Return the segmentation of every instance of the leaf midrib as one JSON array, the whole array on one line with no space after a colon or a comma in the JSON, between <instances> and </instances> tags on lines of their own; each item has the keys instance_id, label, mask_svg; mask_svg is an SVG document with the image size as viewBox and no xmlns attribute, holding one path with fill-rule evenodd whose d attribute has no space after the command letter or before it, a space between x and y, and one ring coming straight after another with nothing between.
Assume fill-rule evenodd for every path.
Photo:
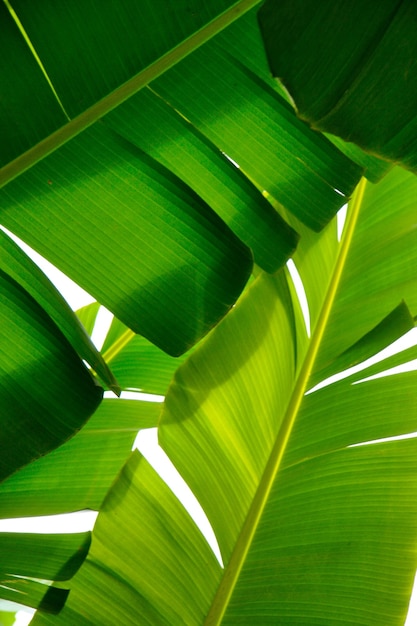
<instances>
[{"instance_id":1,"label":"leaf midrib","mask_svg":"<svg viewBox=\"0 0 417 626\"><path fill-rule=\"evenodd\" d=\"M333 273L323 304L317 324L311 339L307 353L300 371L276 440L250 508L230 559L224 571L222 579L205 622L205 626L217 626L221 624L239 577L267 502L276 477L280 469L283 457L305 393L310 375L312 370L328 323L354 234L366 186L366 179L362 178L353 195L351 208L348 212L346 224Z\"/></svg>"},{"instance_id":2,"label":"leaf midrib","mask_svg":"<svg viewBox=\"0 0 417 626\"><path fill-rule=\"evenodd\" d=\"M123 84L104 98L100 100L78 116L15 159L0 169L0 188L12 180L76 136L132 96L142 88L169 69L194 50L209 40L240 17L260 3L262 0L241 0L235 4L164 55L152 64ZM51 88L55 91L51 83Z\"/></svg>"}]
</instances>

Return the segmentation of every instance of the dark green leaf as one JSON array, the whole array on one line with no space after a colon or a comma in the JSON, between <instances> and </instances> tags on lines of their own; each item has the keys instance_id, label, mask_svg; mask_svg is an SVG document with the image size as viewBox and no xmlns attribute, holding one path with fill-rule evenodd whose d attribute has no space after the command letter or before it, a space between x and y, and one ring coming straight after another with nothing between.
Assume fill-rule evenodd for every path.
<instances>
[{"instance_id":1,"label":"dark green leaf","mask_svg":"<svg viewBox=\"0 0 417 626\"><path fill-rule=\"evenodd\" d=\"M4 232L0 230L0 268L26 290L51 317L77 352L81 358L85 359L109 387L117 392L118 388L117 382L101 356L92 343L85 330L65 300L54 286L38 267Z\"/></svg>"},{"instance_id":2,"label":"dark green leaf","mask_svg":"<svg viewBox=\"0 0 417 626\"><path fill-rule=\"evenodd\" d=\"M1 409L0 452L0 479L5 478L24 465L53 449L74 435L99 405L103 390L97 386L76 353L51 319L27 292L11 278L0 271L0 405Z\"/></svg>"},{"instance_id":3,"label":"dark green leaf","mask_svg":"<svg viewBox=\"0 0 417 626\"><path fill-rule=\"evenodd\" d=\"M203 201L180 180L129 142L100 125L96 125L1 190L3 224L51 261L83 287L134 331L143 335L173 356L184 352L224 316L240 294L250 273L252 264L250 252Z\"/></svg>"},{"instance_id":4,"label":"dark green leaf","mask_svg":"<svg viewBox=\"0 0 417 626\"><path fill-rule=\"evenodd\" d=\"M219 215L243 242L253 250L255 262L267 271L273 272L283 265L294 251L298 238L296 234L282 219L263 196L242 173L212 144L188 122L149 89L145 89L104 118L105 123L131 141L170 169L200 195Z\"/></svg>"},{"instance_id":5,"label":"dark green leaf","mask_svg":"<svg viewBox=\"0 0 417 626\"><path fill-rule=\"evenodd\" d=\"M0 6L0 22L1 26L0 47L0 57L3 61L0 66L0 83L2 87L0 102L0 168L65 123L67 119L34 57L3 1Z\"/></svg>"},{"instance_id":6,"label":"dark green leaf","mask_svg":"<svg viewBox=\"0 0 417 626\"><path fill-rule=\"evenodd\" d=\"M308 225L317 230L323 227L346 201L359 180L362 170L340 152L324 137L311 131L306 124L298 120L291 107L270 87L232 56L217 41L212 41L196 51L152 83L151 87L187 118L223 152L233 159L259 188L266 191Z\"/></svg>"},{"instance_id":7,"label":"dark green leaf","mask_svg":"<svg viewBox=\"0 0 417 626\"><path fill-rule=\"evenodd\" d=\"M282 81L295 101L299 115L317 129L338 135L347 141L352 141L371 153L401 164L415 171L417 167L417 120L416 116L417 98L417 40L415 34L417 8L414 2L380 1L376 12L374 2L356 0L343 5L327 0L319 4L313 0L268 0L258 12L272 73Z\"/></svg>"}]
</instances>

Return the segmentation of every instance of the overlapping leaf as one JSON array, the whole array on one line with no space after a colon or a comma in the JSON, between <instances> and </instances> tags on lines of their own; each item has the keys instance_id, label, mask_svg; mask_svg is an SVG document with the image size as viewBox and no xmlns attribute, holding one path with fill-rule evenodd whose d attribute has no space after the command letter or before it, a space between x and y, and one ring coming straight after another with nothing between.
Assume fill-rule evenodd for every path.
<instances>
[{"instance_id":1,"label":"overlapping leaf","mask_svg":"<svg viewBox=\"0 0 417 626\"><path fill-rule=\"evenodd\" d=\"M70 276L135 331L146 336L170 354L181 354L211 328L229 309L243 289L251 269L251 253L209 207L179 179L129 142L97 124L1 190L2 208L2 223Z\"/></svg>"},{"instance_id":2,"label":"overlapping leaf","mask_svg":"<svg viewBox=\"0 0 417 626\"><path fill-rule=\"evenodd\" d=\"M349 160L321 135L311 132L306 125L298 121L290 106L274 91L255 74L229 53L221 43L213 39L151 83L152 88L185 116L223 152L233 159L261 190L265 190L310 227L319 230L330 220L351 194L360 177L361 168Z\"/></svg>"},{"instance_id":3,"label":"overlapping leaf","mask_svg":"<svg viewBox=\"0 0 417 626\"><path fill-rule=\"evenodd\" d=\"M73 576L87 555L92 534L88 533L52 535L0 533L1 560L0 573L0 592L3 599L35 608L39 608L48 613L56 614L61 610L68 595L68 589L53 587L46 582L53 580L65 581Z\"/></svg>"},{"instance_id":4,"label":"overlapping leaf","mask_svg":"<svg viewBox=\"0 0 417 626\"><path fill-rule=\"evenodd\" d=\"M29 76L25 43L40 49L35 100L44 103L57 81L54 106L81 115L0 172L6 182L34 164L32 169L3 188L3 221L84 285L134 330L146 335L173 355L185 350L225 314L242 290L250 268L250 252L211 209L227 221L270 271L283 262L293 243L293 233L270 209L254 190L259 188L284 218L302 237L294 257L309 298L313 337L308 339L293 287L283 269L273 276L261 275L229 315L179 368L169 392L160 429L161 442L206 509L220 544L225 567L223 571L186 513L146 463L134 454L108 494L99 517L89 557L74 579L68 603L58 618L36 617L34 623L85 624L255 624L399 624L404 618L417 559L412 543L417 516L415 473L417 469L415 441L349 447L372 439L415 431L414 374L400 376L390 380L344 381L304 397L304 391L319 379L387 344L397 332L392 321L409 329L417 305L412 268L416 249L413 217L416 180L395 170L373 191L362 184L350 206L347 230L339 246L333 223L317 236L296 219L318 230L323 227L355 187L360 170L324 138L297 121L258 63L258 55L241 54L222 37L190 55L159 79L158 75L255 3L245 2L207 7L174 34L165 20L146 33L149 72L133 58L134 78L128 64L138 7L112 14L109 7L98 16L93 1L37 13L31 21L31 6L16 0L17 20L8 22L8 36L21 38L19 55ZM58 76L53 38L60 37L59 23L93 45L87 64L79 42L66 70L83 70L88 86ZM116 463L100 481L93 471L94 494L87 493L82 473L74 489L65 483L73 507L100 502ZM114 325L113 332L129 350L120 364L127 385L142 386L128 369L143 349L142 340ZM157 105L164 129L160 147L144 136L149 113L141 119L138 102ZM59 122L58 112L47 131L39 120L25 125L16 149L30 146ZM117 37L105 49L113 22L118 35L130 27L123 54L114 55L108 73L100 74L101 62L116 49ZM87 127L150 81L160 100L136 98L86 131ZM172 127L187 144L187 159L178 167L167 138ZM16 494L28 478L33 497L40 485L22 470L3 484ZM233 184L225 206L210 199L220 177L223 188L230 173ZM410 7L400 6L378 52L387 53L386 43ZM207 159L209 173L200 167L201 181L190 180L191 156ZM162 389L172 366L168 357L161 380L146 382L146 388ZM239 163L255 188L220 155L219 149ZM285 245L267 267L269 252L282 233ZM384 168L359 156L358 160L378 178ZM80 436L73 450L85 460L88 447ZM262 250L261 234L269 223L275 227ZM41 468L39 478L49 469L47 460L26 468ZM22 294L6 276L9 293ZM321 85L319 107L330 93ZM405 150L403 160L412 165L412 152ZM41 510L57 486L51 484ZM239 212L233 213L234 195L240 202ZM116 446L118 462L126 441ZM232 224L243 210L244 220ZM382 22L371 24L376 34ZM96 455L102 462L108 451Z\"/></svg>"},{"instance_id":5,"label":"overlapping leaf","mask_svg":"<svg viewBox=\"0 0 417 626\"><path fill-rule=\"evenodd\" d=\"M0 405L1 409L0 464L0 478L4 479L22 466L54 449L75 434L92 414L100 403L103 389L96 384L70 344L52 320L29 293L4 272L0 270Z\"/></svg>"},{"instance_id":6,"label":"overlapping leaf","mask_svg":"<svg viewBox=\"0 0 417 626\"><path fill-rule=\"evenodd\" d=\"M156 426L161 408L157 403L143 402L130 400L104 399L100 407L79 433L59 448L17 472L0 485L0 517L5 518L48 515L71 512L84 509L98 510L107 492L126 459L131 449L139 429Z\"/></svg>"},{"instance_id":7,"label":"overlapping leaf","mask_svg":"<svg viewBox=\"0 0 417 626\"><path fill-rule=\"evenodd\" d=\"M84 327L79 322L76 316L62 296L37 266L4 232L0 230L0 268L26 290L51 317L66 337L81 358L85 359L107 385L117 393L119 391L117 382L100 354L92 343Z\"/></svg>"},{"instance_id":8,"label":"overlapping leaf","mask_svg":"<svg viewBox=\"0 0 417 626\"><path fill-rule=\"evenodd\" d=\"M347 624L400 624L404 621L417 560L416 550L412 548L417 517L415 474L417 470L417 439L357 446L357 444L414 431L416 419L415 373L409 373L352 385L349 378L304 397L311 372L321 365L317 358L320 346L331 341L336 357L340 348L331 337L342 336L350 328L366 335L360 348L377 349L393 337L389 320L377 325L372 321L391 305L393 319L403 315L404 305L397 307L398 289L390 289L390 275L378 285L382 305L369 320L333 317L331 312L346 303L358 283L348 277L361 241L372 228L376 217L372 212L377 187L359 190L350 208L347 229L340 245L332 228L308 242L305 256L327 279L327 288L317 290L312 339L295 337L304 331L283 271L272 277L260 276L232 312L178 370L168 394L160 429L160 441L202 504L216 533L226 569L215 568L197 593L191 583L207 565L205 556L190 559L189 530L179 535L170 527L171 495L158 493L159 503L142 529L147 542L146 557L119 558L133 549L139 529L130 534L122 529L119 544L113 532L128 501L132 517L150 506L149 494L139 487L144 462L132 459L109 495L99 520L102 525L88 562L75 578L72 593L57 623L70 624L99 588L108 589L112 575L101 563L112 562L118 579L117 598L107 597L111 613L122 607L125 623L190 624L334 624L337 619ZM414 253L414 230L406 215L417 191L414 177L397 170L387 177L388 188L396 182L390 203L378 203L390 228L384 236L387 245L394 229L402 243L402 254L392 253L388 259L405 300L414 304L415 283L408 279L408 264ZM388 246L368 238L368 268L362 278L364 297L374 268L384 261ZM320 270L321 258L333 238L336 255L333 262ZM89 619L107 624L99 601L90 604ZM193 599L177 614L175 606L187 587ZM165 564L156 565L154 543L163 548ZM86 579L90 571L96 573L90 588ZM50 623L39 615L34 624ZM406 360L407 355L394 357L397 363ZM413 325L409 316L404 328Z\"/></svg>"}]
</instances>

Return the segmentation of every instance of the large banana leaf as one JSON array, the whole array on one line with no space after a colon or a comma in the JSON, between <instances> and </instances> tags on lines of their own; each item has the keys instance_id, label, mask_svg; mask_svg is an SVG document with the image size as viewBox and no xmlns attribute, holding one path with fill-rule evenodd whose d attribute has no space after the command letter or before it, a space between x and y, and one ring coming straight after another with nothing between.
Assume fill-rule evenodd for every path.
<instances>
[{"instance_id":1,"label":"large banana leaf","mask_svg":"<svg viewBox=\"0 0 417 626\"><path fill-rule=\"evenodd\" d=\"M59 617L37 615L34 624L288 624L403 624L417 559L414 540L416 523L416 440L370 444L366 442L415 430L415 374L361 381L359 375L305 395L315 384L376 352L412 326L416 308L415 179L396 168L374 188L362 181L349 206L347 227L340 245L332 217L351 195L362 171L374 182L390 169L340 140L314 132L294 115L284 92L269 76L255 15L256 0L202 2L127 2L122 7L82 0L63 6L44 0L39 5L7 0L0 6L2 57L12 59L1 67L1 82L11 87L1 99L1 221L74 278L117 315L99 359L51 291L24 260L17 269L7 253L3 279L8 325L3 333L10 346L3 363L25 372L26 354L12 349L25 343L15 316L25 321L22 330L36 329L37 365L49 356L49 333L62 349L47 371L31 369L23 381L37 399L47 374L53 373L52 401L60 420L62 407L69 436L95 407L91 394L87 411L61 395L62 363L85 373L76 355L91 354L106 383L115 386L104 362L113 363L123 386L163 393L178 362L133 333L137 331L172 355L183 353L228 315L181 364L169 389L159 429L161 443L206 510L220 545L225 568L220 566L192 520L148 464L134 452L101 504L131 445L135 427L154 424L158 409L138 409L122 400L105 401L93 420L62 448L13 474L0 488L7 515L64 511L88 506L101 508L89 555L72 582L70 597ZM375 129L371 150L413 166L413 120L403 113L404 98L393 96L385 126L411 121L390 153L391 137ZM28 539L10 538L13 591L24 592L18 570L44 575L26 556ZM308 296L312 333L309 338L294 287L283 266L301 236L294 258ZM380 88L386 63L381 61L375 78L366 68L356 93L368 127L377 128L374 109L366 107L369 85ZM3 462L6 476L33 457L24 453L24 440L11 455L10 443L20 430L1 408L8 431ZM43 609L50 599L56 611L67 596L59 581L48 593L31 580L30 603ZM383 5L388 36L379 50L386 60L389 40L413 9ZM278 3L267 2L261 16L268 47L277 22L284 24ZM300 22L310 40L321 42L322 9L315 23L301 13ZM253 257L263 270L231 311L248 278ZM408 37L391 75L408 70ZM16 396L16 407L31 403L18 388L11 393L5 377L4 397ZM344 76L326 47L327 60L343 86ZM323 80L312 95L334 96ZM316 76L308 64L304 77L308 92ZM390 366L416 356L413 350L390 361ZM81 316L90 330L95 312L86 310ZM62 338L49 318L64 321ZM40 451L49 450L45 434L40 432ZM287 40L287 59L293 54L291 28ZM350 135L369 148L355 128ZM381 374L381 364L365 374ZM356 27L368 23L365 11Z\"/></svg>"},{"instance_id":2,"label":"large banana leaf","mask_svg":"<svg viewBox=\"0 0 417 626\"><path fill-rule=\"evenodd\" d=\"M363 373L304 395L325 366L325 377L346 366L346 354L357 360L381 349L415 323L401 297L416 311L416 279L412 277L417 255L417 235L414 227L417 180L397 168L375 187L362 182L349 206L347 224L340 244L333 223L321 234L301 239L296 260L311 297L312 333L308 339L300 310L286 272L259 276L227 317L178 369L169 390L159 428L161 444L203 506L215 532L225 565L222 569L181 505L136 452L110 491L99 515L89 555L73 582L67 605L56 619L38 615L33 624L111 624L118 620L125 624L366 624L403 625L417 562L415 531L417 523L417 439L368 443L415 430L417 410L414 372L362 382ZM417 348L392 358L398 363L417 355ZM384 364L371 367L369 374L381 372Z\"/></svg>"},{"instance_id":3,"label":"large banana leaf","mask_svg":"<svg viewBox=\"0 0 417 626\"><path fill-rule=\"evenodd\" d=\"M265 271L277 271L294 251L298 236L264 197L263 190L316 230L322 228L350 196L363 170L325 138L298 120L290 106L271 86L259 32L253 42L259 61L253 63L215 37L259 3L254 0L176 3L174 11L171 1L128 3L121 9L84 0L71 3L70 10L45 1L36 10L22 1L2 4L3 45L16 52L13 63L2 66L1 82L12 87L2 102L2 167L0 171L2 223L74 279L131 328L174 356L185 352L224 316L242 291L251 269L251 255ZM34 115L29 118L23 114L22 82L29 85L26 97L33 102ZM241 26L250 39L257 16L252 12ZM136 93L148 83L151 89ZM229 158L240 164L239 172Z\"/></svg>"}]
</instances>

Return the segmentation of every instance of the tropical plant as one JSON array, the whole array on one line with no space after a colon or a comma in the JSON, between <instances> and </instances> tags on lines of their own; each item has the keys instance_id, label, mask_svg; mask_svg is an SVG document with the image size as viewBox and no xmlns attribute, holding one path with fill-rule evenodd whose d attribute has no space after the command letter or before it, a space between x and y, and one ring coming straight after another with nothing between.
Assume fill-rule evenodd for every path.
<instances>
[{"instance_id":1,"label":"tropical plant","mask_svg":"<svg viewBox=\"0 0 417 626\"><path fill-rule=\"evenodd\" d=\"M389 439L415 431L417 401L414 372L386 376L386 370L415 358L415 347L334 382L331 377L369 359L413 327L417 303L416 177L411 171L415 166L416 8L408 2L333 2L252 0L83 2L5 0L0 6L2 65L1 130L1 223L85 287L99 302L73 314L51 284L5 232L1 234L0 265L1 517L15 517L92 509L100 511L93 533L66 535L1 534L0 596L37 608L34 625L167 624L400 625L404 622L417 563L417 439ZM157 425L160 443L202 505L215 532L224 564L219 563L193 520L149 464L131 447L138 429ZM100 302L116 314L102 350L97 351L89 338ZM292 256L308 297L309 330L286 262ZM127 388L166 396L164 405L115 397ZM335 214L347 202L347 220L339 242Z\"/></svg>"}]
</instances>

